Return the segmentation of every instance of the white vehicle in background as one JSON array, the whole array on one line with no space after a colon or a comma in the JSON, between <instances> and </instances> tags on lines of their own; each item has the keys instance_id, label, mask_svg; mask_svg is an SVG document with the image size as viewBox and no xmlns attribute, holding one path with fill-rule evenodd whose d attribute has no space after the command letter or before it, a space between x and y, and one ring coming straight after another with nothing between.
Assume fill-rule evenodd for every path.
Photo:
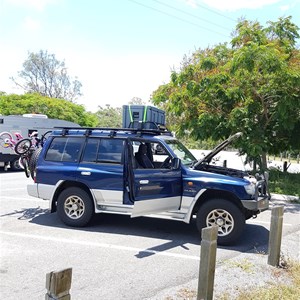
<instances>
[{"instance_id":1,"label":"white vehicle in background","mask_svg":"<svg viewBox=\"0 0 300 300\"><path fill-rule=\"evenodd\" d=\"M40 114L26 114L22 115L12 115L4 116L0 115L0 134L6 132L11 134L15 138L16 134L22 136L23 138L27 138L34 132L38 132L38 135L41 136L47 132L52 130L56 127L72 127L76 126L80 127L78 124L68 121L56 119L49 119L46 115ZM6 147L0 146L0 167L4 167L5 171L8 168L15 171L22 169L19 164L19 155L15 153L14 149L10 147Z\"/></svg>"}]
</instances>

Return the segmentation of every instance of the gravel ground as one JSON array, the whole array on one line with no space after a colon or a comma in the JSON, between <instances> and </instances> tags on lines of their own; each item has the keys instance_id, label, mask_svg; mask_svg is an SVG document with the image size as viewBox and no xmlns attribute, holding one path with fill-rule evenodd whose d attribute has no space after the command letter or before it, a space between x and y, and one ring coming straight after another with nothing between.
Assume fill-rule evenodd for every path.
<instances>
[{"instance_id":1,"label":"gravel ground","mask_svg":"<svg viewBox=\"0 0 300 300\"><path fill-rule=\"evenodd\" d=\"M290 279L285 269L273 267L267 264L268 257L267 250L267 245L238 255L231 259L227 259L223 261L217 259L214 283L214 299L221 299L225 296L229 299L235 299L239 292L246 289L249 290L281 283L289 283ZM166 290L147 300L193 300L197 298L198 278L179 286ZM282 264L289 260L300 262L300 226L296 227L295 231L286 236L282 239L281 254ZM278 204L290 198L287 196L278 196Z\"/></svg>"}]
</instances>

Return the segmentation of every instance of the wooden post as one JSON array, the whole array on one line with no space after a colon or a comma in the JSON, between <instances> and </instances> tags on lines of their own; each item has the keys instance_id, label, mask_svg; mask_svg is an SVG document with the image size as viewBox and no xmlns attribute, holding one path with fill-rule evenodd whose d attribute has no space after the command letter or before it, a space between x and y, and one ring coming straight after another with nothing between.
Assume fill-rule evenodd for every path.
<instances>
[{"instance_id":1,"label":"wooden post","mask_svg":"<svg viewBox=\"0 0 300 300\"><path fill-rule=\"evenodd\" d=\"M45 296L45 300L70 300L71 298L70 294L69 293L71 287L72 273L72 268L69 268L64 270L56 272L51 272L47 274L46 275L46 286L47 292Z\"/></svg>"},{"instance_id":2,"label":"wooden post","mask_svg":"<svg viewBox=\"0 0 300 300\"><path fill-rule=\"evenodd\" d=\"M281 245L282 233L283 217L284 207L282 206L277 206L272 208L271 219L270 231L269 235L268 254L268 264L274 266L279 266Z\"/></svg>"},{"instance_id":3,"label":"wooden post","mask_svg":"<svg viewBox=\"0 0 300 300\"><path fill-rule=\"evenodd\" d=\"M202 229L201 253L200 259L200 263L198 283L198 289L197 300L209 300L213 299L213 294L214 280L215 270L216 256L217 242L218 226L213 226L211 227L207 227Z\"/></svg>"}]
</instances>

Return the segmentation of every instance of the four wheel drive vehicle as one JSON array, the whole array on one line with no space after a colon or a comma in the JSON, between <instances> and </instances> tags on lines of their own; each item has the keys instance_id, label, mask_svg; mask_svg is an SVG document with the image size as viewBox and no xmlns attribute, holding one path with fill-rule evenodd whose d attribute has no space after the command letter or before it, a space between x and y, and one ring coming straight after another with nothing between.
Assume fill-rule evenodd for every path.
<instances>
[{"instance_id":1,"label":"four wheel drive vehicle","mask_svg":"<svg viewBox=\"0 0 300 300\"><path fill-rule=\"evenodd\" d=\"M50 200L50 207L52 212L56 211L61 220L69 226L86 226L91 219L94 213L104 213L127 214L133 217L144 216L176 220L188 223L195 217L198 229L218 224L218 243L224 245L232 243L241 235L246 220L268 208L267 182L266 178L255 178L243 171L216 166L210 164L212 157L241 134L233 135L201 160L197 161L190 151L168 132L159 130L90 128L64 128L53 131L42 149L37 161L35 173L34 184L28 185L28 193L32 196Z\"/></svg>"}]
</instances>

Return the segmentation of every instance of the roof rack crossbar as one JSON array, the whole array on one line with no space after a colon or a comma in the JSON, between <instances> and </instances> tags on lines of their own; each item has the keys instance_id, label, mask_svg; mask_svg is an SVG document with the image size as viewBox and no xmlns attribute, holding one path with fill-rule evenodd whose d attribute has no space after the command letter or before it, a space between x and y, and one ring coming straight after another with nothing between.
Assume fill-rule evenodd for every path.
<instances>
[{"instance_id":1,"label":"roof rack crossbar","mask_svg":"<svg viewBox=\"0 0 300 300\"><path fill-rule=\"evenodd\" d=\"M118 132L131 132L139 134L145 133L150 134L165 134L170 132L166 130L152 129L144 129L138 128L140 129L134 128L121 128L101 127L55 127L55 129L60 129L62 130L62 134L65 135L71 130L85 130L85 135L89 135L91 134L93 130L97 130L110 131L110 135L112 136L116 134Z\"/></svg>"}]
</instances>

